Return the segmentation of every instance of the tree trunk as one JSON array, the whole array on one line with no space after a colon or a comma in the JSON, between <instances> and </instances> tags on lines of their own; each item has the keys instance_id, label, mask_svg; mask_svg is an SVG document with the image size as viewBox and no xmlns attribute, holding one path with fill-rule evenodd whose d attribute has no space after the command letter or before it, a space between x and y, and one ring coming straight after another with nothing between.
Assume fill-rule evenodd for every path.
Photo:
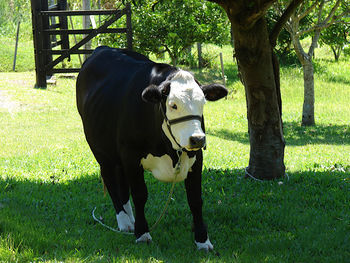
<instances>
[{"instance_id":1,"label":"tree trunk","mask_svg":"<svg viewBox=\"0 0 350 263\"><path fill-rule=\"evenodd\" d=\"M298 58L303 67L304 87L304 97L302 117L302 126L310 126L315 125L314 110L314 104L315 100L314 91L314 68L312 63L312 59L319 35L319 32L316 32L315 36L314 36L308 53L306 53L301 45L300 39L296 35L291 34L293 45Z\"/></svg>"},{"instance_id":2,"label":"tree trunk","mask_svg":"<svg viewBox=\"0 0 350 263\"><path fill-rule=\"evenodd\" d=\"M331 48L333 52L336 63L339 59L341 51L342 48L338 46L334 47L335 46L331 46Z\"/></svg>"},{"instance_id":3,"label":"tree trunk","mask_svg":"<svg viewBox=\"0 0 350 263\"><path fill-rule=\"evenodd\" d=\"M198 42L197 45L198 61L198 68L201 69L203 68L203 64L202 53L202 44Z\"/></svg>"},{"instance_id":4,"label":"tree trunk","mask_svg":"<svg viewBox=\"0 0 350 263\"><path fill-rule=\"evenodd\" d=\"M247 106L248 127L250 143L250 156L249 165L246 170L246 175L261 179L272 179L281 177L285 175L284 154L285 142L282 129L281 108L279 88L279 77L278 66L274 61L266 22L264 18L261 18L250 27L245 27L240 24L239 20L228 12L232 25L232 32L235 40L234 45L241 79L245 87Z\"/></svg>"},{"instance_id":5,"label":"tree trunk","mask_svg":"<svg viewBox=\"0 0 350 263\"><path fill-rule=\"evenodd\" d=\"M311 57L309 59L305 59L303 64L304 84L304 101L303 106L302 121L302 125L306 126L310 126L315 125L314 112L314 104L315 100L314 91L314 70L312 62Z\"/></svg>"}]
</instances>

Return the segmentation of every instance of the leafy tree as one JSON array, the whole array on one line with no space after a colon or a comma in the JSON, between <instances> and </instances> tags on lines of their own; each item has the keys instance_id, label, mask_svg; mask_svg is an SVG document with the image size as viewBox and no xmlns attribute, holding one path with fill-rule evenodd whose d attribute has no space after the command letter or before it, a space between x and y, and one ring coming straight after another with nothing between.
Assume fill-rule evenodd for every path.
<instances>
[{"instance_id":1,"label":"leafy tree","mask_svg":"<svg viewBox=\"0 0 350 263\"><path fill-rule=\"evenodd\" d=\"M178 60L186 51L190 47L197 42L204 43L213 43L219 45L229 43L230 38L229 23L222 8L212 3L195 0L183 0L165 1L160 4L156 1L147 1L140 5L133 6L132 10L133 14L132 22L133 26L133 43L134 49L143 53L152 53L160 55L166 51L169 55L173 64L177 64ZM102 41L106 43L118 46L123 45L124 39L117 36L109 36Z\"/></svg>"},{"instance_id":2,"label":"leafy tree","mask_svg":"<svg viewBox=\"0 0 350 263\"><path fill-rule=\"evenodd\" d=\"M0 28L5 31L4 34L7 34L6 29L10 29L12 33L17 22L21 20L24 21L30 18L30 1L26 0L0 0Z\"/></svg>"},{"instance_id":3,"label":"leafy tree","mask_svg":"<svg viewBox=\"0 0 350 263\"><path fill-rule=\"evenodd\" d=\"M338 60L340 56L341 52L346 44L350 41L348 40L350 28L350 23L337 23L335 24L334 24L322 31L320 37L320 41L321 45L323 44L328 45L331 49L334 55L335 61L339 61Z\"/></svg>"},{"instance_id":4,"label":"leafy tree","mask_svg":"<svg viewBox=\"0 0 350 263\"><path fill-rule=\"evenodd\" d=\"M286 29L290 34L295 51L300 62L302 64L304 76L304 98L302 118L302 125L315 125L314 108L314 103L315 99L314 92L314 69L312 61L315 49L319 40L322 31L332 25L341 22L350 11L347 4L344 0L309 0L303 1L300 6L286 23ZM301 45L301 40L307 36L311 36L312 40L306 52L305 48ZM282 10L283 6L283 1L276 4L276 10ZM294 0L289 0L291 4Z\"/></svg>"}]
</instances>

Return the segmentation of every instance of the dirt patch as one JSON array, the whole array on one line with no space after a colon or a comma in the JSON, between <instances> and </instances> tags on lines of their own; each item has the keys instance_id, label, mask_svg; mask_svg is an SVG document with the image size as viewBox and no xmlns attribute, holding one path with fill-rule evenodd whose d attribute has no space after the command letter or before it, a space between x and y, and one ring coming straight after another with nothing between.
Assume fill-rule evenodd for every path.
<instances>
[{"instance_id":1,"label":"dirt patch","mask_svg":"<svg viewBox=\"0 0 350 263\"><path fill-rule=\"evenodd\" d=\"M19 111L21 107L21 105L20 103L13 100L11 98L5 91L1 91L0 89L0 112L10 112L10 113Z\"/></svg>"}]
</instances>

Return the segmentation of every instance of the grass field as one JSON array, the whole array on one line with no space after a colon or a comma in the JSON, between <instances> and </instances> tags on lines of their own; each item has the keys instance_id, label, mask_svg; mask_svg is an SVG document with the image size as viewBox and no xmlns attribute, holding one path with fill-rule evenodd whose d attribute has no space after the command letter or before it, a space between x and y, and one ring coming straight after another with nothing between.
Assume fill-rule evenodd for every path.
<instances>
[{"instance_id":1,"label":"grass field","mask_svg":"<svg viewBox=\"0 0 350 263\"><path fill-rule=\"evenodd\" d=\"M75 80L58 76L57 86L49 86L47 90L34 90L34 72L0 73L0 262L220 262L350 262L350 77L349 58L344 58L336 64L325 51L316 61L316 127L300 127L303 98L302 71L298 66L281 67L284 131L286 140L285 159L288 177L280 180L261 182L244 179L244 168L248 165L249 155L245 98L242 85L237 80L236 67L232 62L231 48L225 46L223 50L226 63L225 68L231 93L226 100L207 104L205 110L208 146L204 154L203 192L204 213L215 252L207 253L196 250L191 229L191 215L186 201L183 183L177 184L174 195L164 219L152 233L153 241L150 245L136 244L133 236L115 233L95 223L91 216L92 208L97 207L96 213L109 225L117 227L113 208L109 197L104 195L99 176L99 169L84 139L81 122L75 106ZM148 173L146 179L149 191L149 198L146 208L146 216L150 225L156 221L167 197L171 185L158 182ZM194 71L199 80L203 82L215 80L220 81L220 72L215 70Z\"/></svg>"}]
</instances>

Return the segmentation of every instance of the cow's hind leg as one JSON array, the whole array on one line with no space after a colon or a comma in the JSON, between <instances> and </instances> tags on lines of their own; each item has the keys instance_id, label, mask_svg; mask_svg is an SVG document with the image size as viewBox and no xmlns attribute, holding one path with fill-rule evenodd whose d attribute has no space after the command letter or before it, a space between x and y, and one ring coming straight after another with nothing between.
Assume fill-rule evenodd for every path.
<instances>
[{"instance_id":1,"label":"cow's hind leg","mask_svg":"<svg viewBox=\"0 0 350 263\"><path fill-rule=\"evenodd\" d=\"M132 211L131 205L129 199L129 187L127 182L123 175L120 165L101 165L101 175L106 186L113 203L114 207L116 211L116 217L118 222L118 226L120 230L125 232L134 231L134 226L135 220Z\"/></svg>"},{"instance_id":2,"label":"cow's hind leg","mask_svg":"<svg viewBox=\"0 0 350 263\"><path fill-rule=\"evenodd\" d=\"M145 216L144 210L148 195L147 188L144 180L143 171L138 161L136 161L140 159L134 157L137 155L129 154L124 154L123 165L123 171L127 178L130 178L129 181L131 193L135 209L135 230L136 242L150 242L152 239L150 235L148 225Z\"/></svg>"},{"instance_id":3,"label":"cow's hind leg","mask_svg":"<svg viewBox=\"0 0 350 263\"><path fill-rule=\"evenodd\" d=\"M116 172L118 182L117 183L118 191L121 202L123 206L123 210L119 213L117 213L117 219L119 228L122 229L121 226L125 225L129 230L127 231L134 231L135 218L134 217L130 200L130 197L129 184L127 179L123 173L122 168L119 164L115 168L115 174ZM126 212L127 218L125 215ZM125 230L125 226L123 227Z\"/></svg>"}]
</instances>

